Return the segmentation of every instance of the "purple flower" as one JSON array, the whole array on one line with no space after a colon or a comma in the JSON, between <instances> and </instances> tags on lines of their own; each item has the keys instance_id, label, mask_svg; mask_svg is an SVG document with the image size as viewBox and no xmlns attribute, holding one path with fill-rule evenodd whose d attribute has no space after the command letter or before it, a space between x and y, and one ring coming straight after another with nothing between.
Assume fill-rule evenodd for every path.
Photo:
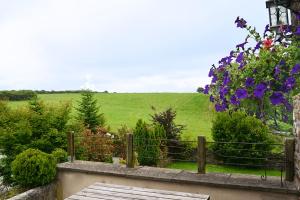
<instances>
[{"instance_id":1,"label":"purple flower","mask_svg":"<svg viewBox=\"0 0 300 200\"><path fill-rule=\"evenodd\" d=\"M274 76L277 77L280 73L281 71L279 66L277 65L274 70Z\"/></svg>"},{"instance_id":2,"label":"purple flower","mask_svg":"<svg viewBox=\"0 0 300 200\"><path fill-rule=\"evenodd\" d=\"M231 81L229 74L229 73L227 70L224 74L223 84L226 85L228 85Z\"/></svg>"},{"instance_id":3,"label":"purple flower","mask_svg":"<svg viewBox=\"0 0 300 200\"><path fill-rule=\"evenodd\" d=\"M286 34L292 31L291 26L287 25L281 25L279 29L282 33Z\"/></svg>"},{"instance_id":4,"label":"purple flower","mask_svg":"<svg viewBox=\"0 0 300 200\"><path fill-rule=\"evenodd\" d=\"M241 62L239 66L238 69L242 69L246 64L246 62L242 62L242 64Z\"/></svg>"},{"instance_id":5,"label":"purple flower","mask_svg":"<svg viewBox=\"0 0 300 200\"><path fill-rule=\"evenodd\" d=\"M285 81L285 87L286 91L288 91L292 89L293 89L294 85L295 85L296 81L294 77L290 77L286 79L288 80Z\"/></svg>"},{"instance_id":6,"label":"purple flower","mask_svg":"<svg viewBox=\"0 0 300 200\"><path fill-rule=\"evenodd\" d=\"M237 17L235 21L235 22L237 25L237 27L241 28L245 28L246 27L246 23L248 23L242 18Z\"/></svg>"},{"instance_id":7,"label":"purple flower","mask_svg":"<svg viewBox=\"0 0 300 200\"><path fill-rule=\"evenodd\" d=\"M246 48L244 46L249 42L246 41L240 44L236 45L236 49L237 47L239 49L240 48L244 50Z\"/></svg>"},{"instance_id":8,"label":"purple flower","mask_svg":"<svg viewBox=\"0 0 300 200\"><path fill-rule=\"evenodd\" d=\"M227 101L225 100L223 100L222 105L223 109L226 110L228 108Z\"/></svg>"},{"instance_id":9,"label":"purple flower","mask_svg":"<svg viewBox=\"0 0 300 200\"><path fill-rule=\"evenodd\" d=\"M208 94L209 92L209 85L205 85L205 88L203 92L204 94Z\"/></svg>"},{"instance_id":10,"label":"purple flower","mask_svg":"<svg viewBox=\"0 0 300 200\"><path fill-rule=\"evenodd\" d=\"M258 84L254 90L254 96L260 99L263 97L265 92L267 88L267 85L265 83L262 83Z\"/></svg>"},{"instance_id":11,"label":"purple flower","mask_svg":"<svg viewBox=\"0 0 300 200\"><path fill-rule=\"evenodd\" d=\"M284 104L288 112L291 112L293 110L293 106L286 100L285 100Z\"/></svg>"},{"instance_id":12,"label":"purple flower","mask_svg":"<svg viewBox=\"0 0 300 200\"><path fill-rule=\"evenodd\" d=\"M246 87L250 87L254 85L254 79L250 77L248 77L245 82Z\"/></svg>"},{"instance_id":13,"label":"purple flower","mask_svg":"<svg viewBox=\"0 0 300 200\"><path fill-rule=\"evenodd\" d=\"M211 82L213 83L217 83L215 82L219 79L218 78L214 73L213 78Z\"/></svg>"},{"instance_id":14,"label":"purple flower","mask_svg":"<svg viewBox=\"0 0 300 200\"><path fill-rule=\"evenodd\" d=\"M238 99L237 99L235 95L232 95L230 98L230 100L231 104L235 105L239 105L240 103Z\"/></svg>"},{"instance_id":15,"label":"purple flower","mask_svg":"<svg viewBox=\"0 0 300 200\"><path fill-rule=\"evenodd\" d=\"M224 85L228 85L231 81L230 76L225 76L227 77L224 77L223 83Z\"/></svg>"},{"instance_id":16,"label":"purple flower","mask_svg":"<svg viewBox=\"0 0 300 200\"><path fill-rule=\"evenodd\" d=\"M236 60L236 62L241 63L243 61L244 57L244 53L242 52L240 52L237 57Z\"/></svg>"},{"instance_id":17,"label":"purple flower","mask_svg":"<svg viewBox=\"0 0 300 200\"><path fill-rule=\"evenodd\" d=\"M256 45L253 51L254 52L257 50L261 48L261 46L262 42L260 40Z\"/></svg>"},{"instance_id":18,"label":"purple flower","mask_svg":"<svg viewBox=\"0 0 300 200\"><path fill-rule=\"evenodd\" d=\"M214 102L214 98L213 95L210 95L210 101L213 102Z\"/></svg>"},{"instance_id":19,"label":"purple flower","mask_svg":"<svg viewBox=\"0 0 300 200\"><path fill-rule=\"evenodd\" d=\"M300 72L300 64L297 63L292 69L290 73L292 74L290 75L292 75L296 74Z\"/></svg>"},{"instance_id":20,"label":"purple flower","mask_svg":"<svg viewBox=\"0 0 300 200\"><path fill-rule=\"evenodd\" d=\"M229 65L230 64L232 60L232 56L230 56L222 58L219 62L219 64L225 65Z\"/></svg>"},{"instance_id":21,"label":"purple flower","mask_svg":"<svg viewBox=\"0 0 300 200\"><path fill-rule=\"evenodd\" d=\"M225 110L225 108L223 104L221 104L217 103L216 105L215 103L215 108L217 112L221 112Z\"/></svg>"},{"instance_id":22,"label":"purple flower","mask_svg":"<svg viewBox=\"0 0 300 200\"><path fill-rule=\"evenodd\" d=\"M212 67L209 72L208 76L211 77L214 75L214 69Z\"/></svg>"},{"instance_id":23,"label":"purple flower","mask_svg":"<svg viewBox=\"0 0 300 200\"><path fill-rule=\"evenodd\" d=\"M284 66L286 64L285 60L281 60L279 63L279 65Z\"/></svg>"},{"instance_id":24,"label":"purple flower","mask_svg":"<svg viewBox=\"0 0 300 200\"><path fill-rule=\"evenodd\" d=\"M268 36L265 34L270 31L271 31L269 27L269 24L265 26L264 35L263 33L264 37Z\"/></svg>"},{"instance_id":25,"label":"purple flower","mask_svg":"<svg viewBox=\"0 0 300 200\"><path fill-rule=\"evenodd\" d=\"M282 93L280 92L272 92L274 93L270 96L270 100L273 105L278 105L284 103L285 99Z\"/></svg>"},{"instance_id":26,"label":"purple flower","mask_svg":"<svg viewBox=\"0 0 300 200\"><path fill-rule=\"evenodd\" d=\"M220 98L223 99L224 99L226 94L228 94L228 90L229 92L228 88L224 87L222 89L221 87L219 94L220 94Z\"/></svg>"},{"instance_id":27,"label":"purple flower","mask_svg":"<svg viewBox=\"0 0 300 200\"><path fill-rule=\"evenodd\" d=\"M300 36L300 26L298 26L296 30L296 32L294 32L295 35Z\"/></svg>"},{"instance_id":28,"label":"purple flower","mask_svg":"<svg viewBox=\"0 0 300 200\"><path fill-rule=\"evenodd\" d=\"M236 95L238 99L242 99L247 98L247 90L240 88L236 90L235 95Z\"/></svg>"}]
</instances>

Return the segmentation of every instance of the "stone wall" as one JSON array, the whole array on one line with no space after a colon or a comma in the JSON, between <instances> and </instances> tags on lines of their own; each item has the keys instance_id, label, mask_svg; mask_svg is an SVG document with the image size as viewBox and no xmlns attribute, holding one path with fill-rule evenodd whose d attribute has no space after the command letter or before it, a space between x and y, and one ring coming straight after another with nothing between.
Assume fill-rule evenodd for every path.
<instances>
[{"instance_id":1,"label":"stone wall","mask_svg":"<svg viewBox=\"0 0 300 200\"><path fill-rule=\"evenodd\" d=\"M294 183L290 182L286 182L282 185L279 177L268 177L267 180L262 180L260 176L212 173L199 174L183 170L168 169L151 167L140 166L133 168L127 168L124 166L116 166L106 163L82 161L75 161L72 163L64 163L58 164L58 177L62 190L63 198L66 198L97 182L111 184L139 187L153 189L194 193L209 195L212 200L286 200L299 200L299 194L295 187Z\"/></svg>"},{"instance_id":2,"label":"stone wall","mask_svg":"<svg viewBox=\"0 0 300 200\"><path fill-rule=\"evenodd\" d=\"M60 200L62 199L58 188L59 188L57 182L54 182L50 184L45 186L35 188L27 191L9 199L10 200Z\"/></svg>"},{"instance_id":3,"label":"stone wall","mask_svg":"<svg viewBox=\"0 0 300 200\"><path fill-rule=\"evenodd\" d=\"M300 190L300 94L298 94L298 95L294 97L293 107L294 107L293 115L294 125L294 130L293 130L295 138L295 181L297 189Z\"/></svg>"}]
</instances>

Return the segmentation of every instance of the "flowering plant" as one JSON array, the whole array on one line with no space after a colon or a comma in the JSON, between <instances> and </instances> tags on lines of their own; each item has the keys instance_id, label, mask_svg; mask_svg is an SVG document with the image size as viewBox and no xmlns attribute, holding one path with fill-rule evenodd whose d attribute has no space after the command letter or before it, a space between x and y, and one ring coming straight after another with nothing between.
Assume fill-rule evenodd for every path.
<instances>
[{"instance_id":1,"label":"flowering plant","mask_svg":"<svg viewBox=\"0 0 300 200\"><path fill-rule=\"evenodd\" d=\"M212 78L211 84L205 86L204 94L210 94L210 101L215 103L215 109L219 112L227 110L234 110L243 109L249 114L255 115L265 122L270 119L279 115L283 118L283 122L288 119L287 113L292 112L291 98L294 94L299 92L299 88L300 80L299 76L300 70L300 44L298 38L300 34L300 26L293 33L292 27L287 25L280 27L280 34L276 34L270 29L268 24L265 28L263 35L259 34L254 27L248 26L246 21L242 18L238 17L235 22L238 28L247 30L248 34L244 41L240 44L236 45L236 49L230 52L229 55L221 59L218 66L213 65L209 72L208 76ZM253 47L249 46L251 40L255 41Z\"/></svg>"}]
</instances>

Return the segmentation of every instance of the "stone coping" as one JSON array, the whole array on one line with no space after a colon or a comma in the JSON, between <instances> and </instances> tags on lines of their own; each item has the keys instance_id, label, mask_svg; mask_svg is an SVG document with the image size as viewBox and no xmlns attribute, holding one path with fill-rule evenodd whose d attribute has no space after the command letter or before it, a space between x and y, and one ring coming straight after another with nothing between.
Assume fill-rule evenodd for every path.
<instances>
[{"instance_id":1,"label":"stone coping","mask_svg":"<svg viewBox=\"0 0 300 200\"><path fill-rule=\"evenodd\" d=\"M228 174L222 173L216 173L198 174L193 172L182 170L140 166L133 168L126 168L126 166L116 166L112 164L106 163L86 161L74 161L73 163L69 162L58 164L57 167L59 171L69 171L87 173L116 176L134 179L140 179L175 183L190 184L195 184L207 186L226 188L251 190L273 192L279 193L300 194L293 183L284 181L282 188L281 185L280 177L267 177L267 180L262 180L259 176L251 175Z\"/></svg>"},{"instance_id":2,"label":"stone coping","mask_svg":"<svg viewBox=\"0 0 300 200\"><path fill-rule=\"evenodd\" d=\"M43 199L44 200L57 199L57 184L55 181L47 185L31 189L25 192L19 194L13 197L8 199L9 200L39 200Z\"/></svg>"}]
</instances>

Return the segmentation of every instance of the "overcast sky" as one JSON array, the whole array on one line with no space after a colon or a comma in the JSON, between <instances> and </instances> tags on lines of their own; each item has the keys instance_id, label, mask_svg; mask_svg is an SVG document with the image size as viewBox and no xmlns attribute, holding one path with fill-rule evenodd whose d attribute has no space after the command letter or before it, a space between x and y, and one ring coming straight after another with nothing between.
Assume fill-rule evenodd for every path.
<instances>
[{"instance_id":1,"label":"overcast sky","mask_svg":"<svg viewBox=\"0 0 300 200\"><path fill-rule=\"evenodd\" d=\"M268 17L264 0L115 0L0 0L0 90L20 89L73 90L87 87L94 90L115 92L194 92L198 86L203 86L210 81L206 76L212 64L217 63L220 58L227 55L231 49L244 40L246 32L235 27L234 21L237 16L241 16L261 31L268 22Z\"/></svg>"}]
</instances>

